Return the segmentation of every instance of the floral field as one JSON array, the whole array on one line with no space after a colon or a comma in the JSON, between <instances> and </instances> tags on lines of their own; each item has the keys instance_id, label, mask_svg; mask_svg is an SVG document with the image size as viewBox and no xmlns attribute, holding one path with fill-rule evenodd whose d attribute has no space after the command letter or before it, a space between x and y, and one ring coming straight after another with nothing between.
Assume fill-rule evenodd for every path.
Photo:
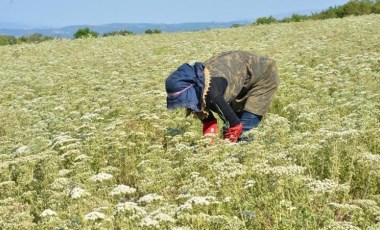
<instances>
[{"instance_id":1,"label":"floral field","mask_svg":"<svg viewBox=\"0 0 380 230\"><path fill-rule=\"evenodd\" d=\"M33 45L0 46L0 229L306 229L380 229L380 14L329 20L241 27L237 28L167 34L126 36L77 40L56 40ZM258 128L249 133L255 140L250 143L230 144L218 138L214 144L201 135L201 122L191 117L186 118L183 110L167 111L164 81L175 68L185 62L203 61L218 53L229 50L246 50L274 58L279 66L281 84L268 113Z\"/></svg>"}]
</instances>

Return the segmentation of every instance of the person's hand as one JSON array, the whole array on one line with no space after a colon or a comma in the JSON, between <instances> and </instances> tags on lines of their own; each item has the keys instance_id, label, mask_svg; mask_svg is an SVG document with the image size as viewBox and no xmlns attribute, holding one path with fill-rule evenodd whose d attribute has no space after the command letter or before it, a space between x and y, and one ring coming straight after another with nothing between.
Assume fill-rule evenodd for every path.
<instances>
[{"instance_id":1,"label":"person's hand","mask_svg":"<svg viewBox=\"0 0 380 230\"><path fill-rule=\"evenodd\" d=\"M203 123L203 135L216 135L217 133L217 120L216 119L209 121L205 122L201 122Z\"/></svg>"},{"instance_id":2,"label":"person's hand","mask_svg":"<svg viewBox=\"0 0 380 230\"><path fill-rule=\"evenodd\" d=\"M233 126L229 128L224 131L224 140L229 140L231 142L237 142L237 141L240 136L242 132L243 127L241 123L240 123L237 125Z\"/></svg>"}]
</instances>

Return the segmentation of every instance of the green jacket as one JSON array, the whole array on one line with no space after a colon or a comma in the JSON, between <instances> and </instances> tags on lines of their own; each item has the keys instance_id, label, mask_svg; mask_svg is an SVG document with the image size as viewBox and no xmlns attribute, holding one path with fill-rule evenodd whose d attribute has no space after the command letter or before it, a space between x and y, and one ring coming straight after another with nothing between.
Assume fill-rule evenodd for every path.
<instances>
[{"instance_id":1,"label":"green jacket","mask_svg":"<svg viewBox=\"0 0 380 230\"><path fill-rule=\"evenodd\" d=\"M205 114L209 114L205 106L206 95L210 86L210 79L213 77L222 77L226 79L228 83L227 89L224 93L224 99L228 102L235 112L239 112L243 110L262 116L268 111L273 97L279 86L279 77L278 70L275 60L244 51L229 51L214 57L204 62L205 68L205 89L203 92L202 108Z\"/></svg>"}]
</instances>

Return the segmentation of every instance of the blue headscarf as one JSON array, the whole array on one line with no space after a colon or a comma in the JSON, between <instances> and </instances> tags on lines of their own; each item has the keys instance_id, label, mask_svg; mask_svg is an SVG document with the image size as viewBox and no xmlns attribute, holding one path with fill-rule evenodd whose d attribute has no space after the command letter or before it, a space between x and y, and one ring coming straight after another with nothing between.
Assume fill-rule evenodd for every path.
<instances>
[{"instance_id":1,"label":"blue headscarf","mask_svg":"<svg viewBox=\"0 0 380 230\"><path fill-rule=\"evenodd\" d=\"M192 110L196 112L201 112L201 96L205 86L204 70L204 66L201 62L197 62L192 66L188 63L183 64L176 70L171 74L167 77L165 84L167 94L167 108L170 109L183 108L187 108Z\"/></svg>"}]
</instances>

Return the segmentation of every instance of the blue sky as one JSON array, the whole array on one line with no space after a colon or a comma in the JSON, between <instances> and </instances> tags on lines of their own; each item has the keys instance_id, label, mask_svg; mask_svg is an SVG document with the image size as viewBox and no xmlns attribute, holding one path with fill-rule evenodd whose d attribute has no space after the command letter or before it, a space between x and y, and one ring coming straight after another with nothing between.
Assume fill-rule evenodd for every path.
<instances>
[{"instance_id":1,"label":"blue sky","mask_svg":"<svg viewBox=\"0 0 380 230\"><path fill-rule=\"evenodd\" d=\"M349 0L187 0L185 1L179 0L89 0L0 0L0 22L24 24L34 26L60 26L84 24L91 25L95 25L111 23L173 23L194 22L208 22L212 21L223 22L228 22L238 20L253 20L259 17L275 16L288 13L299 12L316 11L326 9L331 6L335 6L345 4Z\"/></svg>"}]
</instances>

